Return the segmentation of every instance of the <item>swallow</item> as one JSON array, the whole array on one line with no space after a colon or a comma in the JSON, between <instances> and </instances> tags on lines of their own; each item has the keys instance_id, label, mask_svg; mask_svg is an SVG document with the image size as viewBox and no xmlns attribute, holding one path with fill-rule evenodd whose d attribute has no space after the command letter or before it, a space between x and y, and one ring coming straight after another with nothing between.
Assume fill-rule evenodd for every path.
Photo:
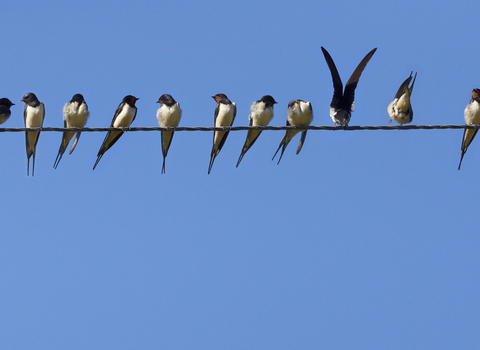
<instances>
[{"instance_id":1,"label":"swallow","mask_svg":"<svg viewBox=\"0 0 480 350\"><path fill-rule=\"evenodd\" d=\"M157 103L160 103L161 105L156 114L158 122L160 127L178 127L181 118L182 112L179 104L170 94L164 94L158 99ZM161 131L162 152L163 156L162 174L166 173L165 172L165 159L166 157L173 138L174 131Z\"/></svg>"},{"instance_id":2,"label":"swallow","mask_svg":"<svg viewBox=\"0 0 480 350\"><path fill-rule=\"evenodd\" d=\"M35 94L30 92L23 96L22 101L25 102L24 115L25 128L37 128L42 127L45 115L45 110L44 103L40 102ZM38 131L26 131L26 142L27 164L27 177L29 174L29 167L30 157L33 156L32 169L32 176L34 176L35 157L36 151L36 147L38 140L40 132Z\"/></svg>"},{"instance_id":3,"label":"swallow","mask_svg":"<svg viewBox=\"0 0 480 350\"><path fill-rule=\"evenodd\" d=\"M89 114L88 107L82 95L80 94L75 94L69 102L64 105L63 112L64 128L71 128L75 127L82 128L86 125ZM64 131L63 134L62 139L57 156L53 166L56 169L70 141L75 134L75 131ZM69 154L73 152L78 142L81 132L78 131L72 144Z\"/></svg>"},{"instance_id":4,"label":"swallow","mask_svg":"<svg viewBox=\"0 0 480 350\"><path fill-rule=\"evenodd\" d=\"M475 88L472 92L472 98L467 106L464 111L465 121L466 125L476 125L480 124L480 88ZM464 154L465 154L470 144L476 136L478 129L464 129L464 131L461 148L461 157L458 169L459 171L460 169Z\"/></svg>"},{"instance_id":5,"label":"swallow","mask_svg":"<svg viewBox=\"0 0 480 350\"><path fill-rule=\"evenodd\" d=\"M217 94L211 97L218 103L215 110L214 123L215 127L228 126L232 126L236 115L236 104L231 102L225 94ZM221 150L228 136L229 131L214 131L213 140L213 144L211 153L211 157L208 170L208 174L210 174L214 161L217 156Z\"/></svg>"},{"instance_id":6,"label":"swallow","mask_svg":"<svg viewBox=\"0 0 480 350\"><path fill-rule=\"evenodd\" d=\"M356 88L361 75L366 66L376 50L376 47L368 53L359 64L346 83L345 90L343 90L343 84L333 60L325 48L321 47L323 53L326 61L331 73L334 87L334 92L332 101L330 105L330 116L334 122L334 126L339 125L347 127L351 117L351 114L354 110L354 97Z\"/></svg>"},{"instance_id":7,"label":"swallow","mask_svg":"<svg viewBox=\"0 0 480 350\"><path fill-rule=\"evenodd\" d=\"M267 126L273 118L274 112L274 104L278 104L271 95L265 95L259 100L253 103L251 106L249 117L249 126ZM249 130L247 134L246 140L243 146L241 153L237 162L236 167L238 167L241 161L246 153L252 146L261 134L262 130Z\"/></svg>"},{"instance_id":8,"label":"swallow","mask_svg":"<svg viewBox=\"0 0 480 350\"><path fill-rule=\"evenodd\" d=\"M121 128L125 128L130 126L135 119L137 112L137 108L134 103L139 99L131 95L126 95L123 99L117 108L111 123L110 127ZM94 165L93 170L94 170L106 151L112 147L124 133L124 131L108 131L106 136L99 150L97 155L97 159Z\"/></svg>"},{"instance_id":9,"label":"swallow","mask_svg":"<svg viewBox=\"0 0 480 350\"><path fill-rule=\"evenodd\" d=\"M397 92L393 101L388 105L387 109L390 116L390 124L394 120L401 125L409 123L413 120L413 110L411 104L410 99L414 84L416 79L417 73L416 73L412 83L411 87L408 86L412 80L412 76L413 72L411 72L410 76L403 82Z\"/></svg>"},{"instance_id":10,"label":"swallow","mask_svg":"<svg viewBox=\"0 0 480 350\"><path fill-rule=\"evenodd\" d=\"M8 98L1 98L0 101L0 124L2 124L6 122L9 118L11 114L10 107L14 105Z\"/></svg>"},{"instance_id":11,"label":"swallow","mask_svg":"<svg viewBox=\"0 0 480 350\"><path fill-rule=\"evenodd\" d=\"M310 102L306 102L302 100L293 100L288 103L287 120L286 126L309 126L313 119L313 113L312 106ZM288 129L285 134L281 141L279 146L272 159L273 160L281 147L282 149L277 165L279 163L285 150L290 141L301 130ZM307 134L307 130L303 130L301 136L296 153L297 155L301 150Z\"/></svg>"}]
</instances>

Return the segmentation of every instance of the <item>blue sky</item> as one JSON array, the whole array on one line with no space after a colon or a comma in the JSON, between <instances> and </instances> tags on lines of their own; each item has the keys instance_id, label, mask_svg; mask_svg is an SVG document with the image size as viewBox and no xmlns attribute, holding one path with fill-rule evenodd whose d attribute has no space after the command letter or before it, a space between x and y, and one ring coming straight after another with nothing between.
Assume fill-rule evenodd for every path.
<instances>
[{"instance_id":1,"label":"blue sky","mask_svg":"<svg viewBox=\"0 0 480 350\"><path fill-rule=\"evenodd\" d=\"M284 131L265 131L235 169L247 131L231 132L211 171L207 176L212 140L212 132L176 132L167 158L165 175L160 175L162 160L159 132L127 132L104 156L95 171L91 171L105 133L84 133L72 155L65 154L56 171L52 168L61 139L59 132L42 132L37 148L35 178L27 177L24 133L0 133L4 182L1 206L2 230L0 237L0 346L5 349L246 349L460 349L476 348L480 340L478 193L474 179L480 171L480 140L474 140L457 172L463 130L309 131L301 154L295 155L298 136L289 144L279 165L271 160ZM76 93L83 94L91 112L87 127L109 127L115 109L127 93L139 97L137 117L132 126L158 126L155 116L158 96L169 92L183 108L182 126L212 126L215 106L212 95L223 92L237 104L236 126L248 124L249 105L267 93L278 101L271 125L284 125L289 100L298 99L312 101L315 125L333 125L328 113L333 91L331 76L319 47L329 50L345 83L361 59L374 47L378 48L359 81L351 125L388 125L387 106L411 71L419 72L413 93L414 124L464 124L463 111L480 79L475 62L480 53L476 40L478 14L469 2L434 3L422 1L386 2L312 2L246 1L233 4L217 1L162 3L154 1L125 2L26 1L3 4L2 96L13 100L12 116L2 127L23 127L23 95L32 90L47 108L44 126L63 126L62 107Z\"/></svg>"}]
</instances>

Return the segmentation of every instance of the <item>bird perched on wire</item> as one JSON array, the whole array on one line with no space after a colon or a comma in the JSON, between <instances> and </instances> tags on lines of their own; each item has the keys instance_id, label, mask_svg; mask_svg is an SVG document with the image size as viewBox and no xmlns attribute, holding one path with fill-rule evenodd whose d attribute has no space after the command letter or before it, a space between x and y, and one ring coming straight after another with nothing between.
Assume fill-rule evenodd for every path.
<instances>
[{"instance_id":1,"label":"bird perched on wire","mask_svg":"<svg viewBox=\"0 0 480 350\"><path fill-rule=\"evenodd\" d=\"M123 127L125 128L130 126L135 119L137 112L137 108L134 103L139 99L131 95L126 95L123 99L119 106L117 108L111 123L110 127L118 128ZM123 134L125 131L108 131L106 136L101 146L97 155L97 159L94 165L93 170L95 168L103 156L105 152L113 146Z\"/></svg>"},{"instance_id":2,"label":"bird perched on wire","mask_svg":"<svg viewBox=\"0 0 480 350\"><path fill-rule=\"evenodd\" d=\"M236 115L236 105L233 101L232 103L225 94L217 94L211 97L217 102L216 110L215 108L214 125L215 127L228 126L232 126ZM213 140L213 144L211 152L211 157L208 170L208 174L210 174L214 161L217 156L221 150L228 136L229 131L214 131Z\"/></svg>"},{"instance_id":3,"label":"bird perched on wire","mask_svg":"<svg viewBox=\"0 0 480 350\"><path fill-rule=\"evenodd\" d=\"M178 102L176 102L172 96L168 94L164 94L158 99L157 103L160 103L161 105L156 114L158 122L160 127L178 127L181 117L182 111ZM165 159L166 157L173 138L174 131L161 131L161 137L163 160L162 170L161 173L165 173Z\"/></svg>"},{"instance_id":4,"label":"bird perched on wire","mask_svg":"<svg viewBox=\"0 0 480 350\"><path fill-rule=\"evenodd\" d=\"M288 103L287 118L286 126L309 126L313 119L313 113L312 106L310 102L306 102L302 100L293 100ZM272 159L273 160L281 147L282 149L277 165L279 163L285 150L290 141L301 130L288 129L285 134L281 141L279 146ZM301 136L296 153L297 155L301 150L307 134L307 130L303 130Z\"/></svg>"},{"instance_id":5,"label":"bird perched on wire","mask_svg":"<svg viewBox=\"0 0 480 350\"><path fill-rule=\"evenodd\" d=\"M274 104L277 103L271 95L265 95L259 100L253 103L251 106L249 117L249 126L267 126L270 122L273 117L274 113ZM237 168L246 153L252 146L261 134L262 130L248 130L247 136L240 155L236 165Z\"/></svg>"},{"instance_id":6,"label":"bird perched on wire","mask_svg":"<svg viewBox=\"0 0 480 350\"><path fill-rule=\"evenodd\" d=\"M412 78L413 70L410 75L401 85L397 92L393 101L388 105L387 109L390 116L390 124L394 120L401 125L409 123L413 120L413 111L410 100L414 84L416 79L417 73L416 73L410 88L409 85Z\"/></svg>"},{"instance_id":7,"label":"bird perched on wire","mask_svg":"<svg viewBox=\"0 0 480 350\"><path fill-rule=\"evenodd\" d=\"M464 111L465 121L466 125L476 125L480 124L480 89L476 88L472 92L472 98L467 106ZM461 164L464 156L469 146L475 137L477 133L478 129L464 129L464 132L461 147L461 158L459 163L458 170L460 170Z\"/></svg>"},{"instance_id":8,"label":"bird perched on wire","mask_svg":"<svg viewBox=\"0 0 480 350\"><path fill-rule=\"evenodd\" d=\"M45 115L45 110L44 103L40 102L37 97L34 93L29 92L23 96L22 101L25 102L24 115L25 128L40 128L42 127ZM32 166L32 176L34 176L34 172L36 151L36 146L38 142L40 131L26 131L26 142L27 164L27 177L29 174L29 169L30 157L34 156L33 157Z\"/></svg>"},{"instance_id":9,"label":"bird perched on wire","mask_svg":"<svg viewBox=\"0 0 480 350\"><path fill-rule=\"evenodd\" d=\"M8 98L1 98L0 101L0 124L2 124L6 122L9 118L11 115L10 107L14 105Z\"/></svg>"},{"instance_id":10,"label":"bird perched on wire","mask_svg":"<svg viewBox=\"0 0 480 350\"><path fill-rule=\"evenodd\" d=\"M63 110L64 127L67 128L74 128L72 127L82 128L86 125L89 115L88 107L82 94L75 94L69 102L64 105ZM57 156L53 166L56 169L72 137L77 133L70 149L69 154L73 152L78 142L81 132L69 131L63 131L62 139Z\"/></svg>"},{"instance_id":11,"label":"bird perched on wire","mask_svg":"<svg viewBox=\"0 0 480 350\"><path fill-rule=\"evenodd\" d=\"M325 48L321 47L323 53L326 61L331 73L334 87L334 92L332 101L330 105L330 116L334 122L334 126L339 125L347 127L351 117L351 114L354 110L354 99L355 91L361 75L366 66L376 50L376 47L368 53L359 64L352 74L347 82L344 91L343 88L343 84L333 60Z\"/></svg>"}]
</instances>

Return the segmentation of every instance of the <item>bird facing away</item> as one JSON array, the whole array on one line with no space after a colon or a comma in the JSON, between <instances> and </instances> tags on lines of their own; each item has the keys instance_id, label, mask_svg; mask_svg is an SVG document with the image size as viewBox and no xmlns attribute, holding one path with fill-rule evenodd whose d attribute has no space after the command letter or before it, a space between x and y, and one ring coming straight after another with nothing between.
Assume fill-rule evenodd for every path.
<instances>
[{"instance_id":1,"label":"bird facing away","mask_svg":"<svg viewBox=\"0 0 480 350\"><path fill-rule=\"evenodd\" d=\"M172 96L168 94L164 94L158 99L157 103L160 103L161 105L156 114L159 126L162 127L177 127L181 119L182 111L178 102L176 102ZM174 131L161 131L161 137L163 160L162 170L161 173L164 174L165 172L165 160L174 135Z\"/></svg>"},{"instance_id":2,"label":"bird facing away","mask_svg":"<svg viewBox=\"0 0 480 350\"><path fill-rule=\"evenodd\" d=\"M312 106L310 102L306 102L302 100L293 100L288 103L287 120L286 126L309 126L313 119L313 113ZM282 149L277 165L278 165L281 159L286 148L290 141L300 130L289 129L291 130L286 130L285 134L281 141L279 146L272 159L273 160L280 149ZM301 150L307 134L307 130L303 130L301 136L296 153L297 155Z\"/></svg>"},{"instance_id":3,"label":"bird facing away","mask_svg":"<svg viewBox=\"0 0 480 350\"><path fill-rule=\"evenodd\" d=\"M130 126L135 119L137 112L137 108L134 103L139 99L131 95L126 95L123 99L119 106L117 108L111 123L110 127L121 128L121 127L125 128ZM123 134L125 131L108 131L106 136L101 146L97 155L97 159L94 165L93 170L95 168L103 156L105 152L113 146Z\"/></svg>"},{"instance_id":4,"label":"bird facing away","mask_svg":"<svg viewBox=\"0 0 480 350\"><path fill-rule=\"evenodd\" d=\"M8 98L0 98L0 124L2 124L6 122L9 118L11 115L10 107L14 105Z\"/></svg>"},{"instance_id":5,"label":"bird facing away","mask_svg":"<svg viewBox=\"0 0 480 350\"><path fill-rule=\"evenodd\" d=\"M323 53L326 61L331 73L333 82L334 90L333 98L330 107L330 116L334 122L334 126L339 125L347 127L351 117L351 114L354 110L354 99L355 91L361 75L366 66L376 50L376 47L366 55L356 68L347 82L344 91L343 88L343 84L333 60L325 48L321 47Z\"/></svg>"},{"instance_id":6,"label":"bird facing away","mask_svg":"<svg viewBox=\"0 0 480 350\"><path fill-rule=\"evenodd\" d=\"M277 103L271 95L265 95L259 100L253 103L251 106L249 117L249 126L267 126L273 118L274 112L274 104ZM262 130L248 130L247 136L240 155L236 165L237 168L246 153L255 142L261 134Z\"/></svg>"},{"instance_id":7,"label":"bird facing away","mask_svg":"<svg viewBox=\"0 0 480 350\"><path fill-rule=\"evenodd\" d=\"M69 102L64 105L63 112L64 128L82 128L86 125L89 115L88 107L82 95L80 94L75 94ZM64 131L63 133L61 142L57 156L53 166L56 169L70 141L75 134L75 131ZM78 142L81 132L78 131L72 144L69 154L73 152Z\"/></svg>"},{"instance_id":8,"label":"bird facing away","mask_svg":"<svg viewBox=\"0 0 480 350\"><path fill-rule=\"evenodd\" d=\"M465 121L466 125L476 125L480 124L480 88L475 88L472 92L472 98L469 103L465 108L464 113ZM475 137L478 129L464 129L464 132L461 147L461 157L459 165L457 170L460 170L461 164L464 156L469 146Z\"/></svg>"},{"instance_id":9,"label":"bird facing away","mask_svg":"<svg viewBox=\"0 0 480 350\"><path fill-rule=\"evenodd\" d=\"M44 103L40 102L35 94L30 92L23 96L22 101L25 102L24 115L25 128L38 128L42 127L45 115L45 110ZM26 131L25 135L26 137L27 168L27 177L29 174L29 169L30 157L33 156L32 165L32 176L34 176L34 171L36 150L36 146L38 142L40 131Z\"/></svg>"},{"instance_id":10,"label":"bird facing away","mask_svg":"<svg viewBox=\"0 0 480 350\"><path fill-rule=\"evenodd\" d=\"M225 94L217 94L211 97L218 103L215 110L214 123L215 127L228 126L232 126L236 115L236 104L231 102ZM210 174L214 161L217 156L221 150L228 136L229 131L214 131L213 140L213 144L211 153L211 157L208 170L208 174Z\"/></svg>"},{"instance_id":11,"label":"bird facing away","mask_svg":"<svg viewBox=\"0 0 480 350\"><path fill-rule=\"evenodd\" d=\"M411 72L410 76L403 82L397 92L393 101L388 105L387 109L390 116L390 124L394 120L401 125L409 123L413 120L413 111L410 100L414 84L416 79L417 73L416 73L412 83L411 87L408 86L412 80L412 76L413 72Z\"/></svg>"}]
</instances>

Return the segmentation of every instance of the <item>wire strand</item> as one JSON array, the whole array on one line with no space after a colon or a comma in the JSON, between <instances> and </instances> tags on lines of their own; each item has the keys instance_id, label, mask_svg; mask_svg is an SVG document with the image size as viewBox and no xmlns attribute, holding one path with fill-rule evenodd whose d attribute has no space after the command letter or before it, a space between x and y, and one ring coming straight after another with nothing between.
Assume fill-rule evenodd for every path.
<instances>
[{"instance_id":1,"label":"wire strand","mask_svg":"<svg viewBox=\"0 0 480 350\"><path fill-rule=\"evenodd\" d=\"M94 132L117 131L133 132L140 131L230 131L253 130L323 130L332 131L341 130L348 131L371 130L414 130L421 129L425 130L438 129L480 129L480 125L395 125L391 126L349 126L345 127L339 126L239 126L231 127L227 126L223 127L138 127L116 128L112 127L92 128L68 128L52 127L30 128L0 128L0 132L22 132L26 131L59 132L69 131Z\"/></svg>"}]
</instances>

